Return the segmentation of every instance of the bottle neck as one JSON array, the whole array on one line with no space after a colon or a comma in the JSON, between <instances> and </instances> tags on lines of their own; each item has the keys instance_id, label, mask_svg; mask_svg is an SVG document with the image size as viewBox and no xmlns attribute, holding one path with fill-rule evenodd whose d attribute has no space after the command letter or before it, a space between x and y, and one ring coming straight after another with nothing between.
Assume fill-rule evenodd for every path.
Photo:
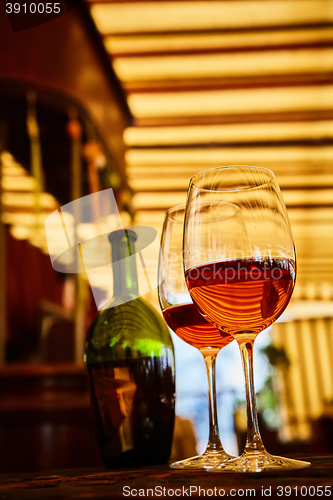
<instances>
[{"instance_id":1,"label":"bottle neck","mask_svg":"<svg viewBox=\"0 0 333 500\"><path fill-rule=\"evenodd\" d=\"M128 230L121 230L112 232L109 237L112 247L112 260L114 288L114 298L118 298L125 295L133 295L138 298L138 283L136 263L135 248L134 243L136 239L136 234L132 231Z\"/></svg>"}]
</instances>

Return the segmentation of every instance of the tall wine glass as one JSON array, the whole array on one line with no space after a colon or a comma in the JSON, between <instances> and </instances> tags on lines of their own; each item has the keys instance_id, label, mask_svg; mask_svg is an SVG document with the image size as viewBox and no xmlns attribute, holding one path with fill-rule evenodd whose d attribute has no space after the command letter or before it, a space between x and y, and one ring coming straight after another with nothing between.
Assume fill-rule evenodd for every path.
<instances>
[{"instance_id":1,"label":"tall wine glass","mask_svg":"<svg viewBox=\"0 0 333 500\"><path fill-rule=\"evenodd\" d=\"M184 267L186 282L192 299L205 318L225 333L235 338L239 345L245 377L248 428L245 448L242 456L225 464L220 464L214 470L229 472L258 472L266 470L306 468L310 463L271 455L266 451L261 438L258 425L253 375L253 345L258 334L277 320L288 304L294 288L296 273L296 258L292 234L283 198L273 172L263 168L251 166L230 166L210 169L195 175L190 181L184 225ZM237 204L244 224L244 238L239 240L238 229L225 225L223 219L219 220L219 213L222 201ZM208 213L205 206L210 206Z\"/></svg>"},{"instance_id":2,"label":"tall wine glass","mask_svg":"<svg viewBox=\"0 0 333 500\"><path fill-rule=\"evenodd\" d=\"M220 333L216 327L207 322L197 310L190 297L185 282L183 268L182 252L185 205L181 205L168 210L165 217L161 241L161 253L159 265L159 299L165 320L170 328L185 342L197 348L203 354L207 371L209 394L209 438L206 451L201 455L177 462L171 465L172 468L183 469L196 469L211 468L222 463L226 463L231 457L224 450L220 441L217 416L216 399L215 364L217 355L222 348L233 341L233 337L226 333ZM230 220L229 224L237 223L235 215L239 209L232 204L222 204L220 216Z\"/></svg>"}]
</instances>

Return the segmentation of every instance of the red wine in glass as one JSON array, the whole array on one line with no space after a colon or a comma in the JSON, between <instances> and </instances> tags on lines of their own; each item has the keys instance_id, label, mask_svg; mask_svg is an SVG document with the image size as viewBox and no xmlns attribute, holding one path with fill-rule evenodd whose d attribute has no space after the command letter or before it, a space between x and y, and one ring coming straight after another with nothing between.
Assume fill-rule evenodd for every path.
<instances>
[{"instance_id":1,"label":"red wine in glass","mask_svg":"<svg viewBox=\"0 0 333 500\"><path fill-rule=\"evenodd\" d=\"M163 310L163 315L166 322L171 329L184 341L200 350L203 350L208 347L220 349L233 341L233 337L220 331L213 325L207 322L199 312L193 303L188 303L169 307Z\"/></svg>"},{"instance_id":2,"label":"red wine in glass","mask_svg":"<svg viewBox=\"0 0 333 500\"><path fill-rule=\"evenodd\" d=\"M159 300L165 321L178 337L199 350L204 358L207 373L209 421L209 435L206 450L200 455L184 459L171 464L170 467L177 469L190 469L199 470L210 469L225 463L234 458L224 451L219 435L217 412L216 385L216 358L221 349L233 341L233 337L220 331L213 321L208 322L192 302L184 278L183 253L183 233L185 210L185 204L168 210L163 225L159 266ZM234 220L233 215L238 211L238 207L228 203L224 204L226 216Z\"/></svg>"},{"instance_id":3,"label":"red wine in glass","mask_svg":"<svg viewBox=\"0 0 333 500\"><path fill-rule=\"evenodd\" d=\"M205 318L224 332L233 336L239 345L245 382L247 421L247 437L244 451L240 457L212 468L216 472L257 472L308 467L311 463L268 454L260 436L256 405L253 364L253 347L257 335L275 322L288 305L294 288L296 269L296 253L286 207L274 173L261 167L245 165L232 165L212 168L195 174L190 181L185 212L183 238L183 263L188 288L193 301Z\"/></svg>"},{"instance_id":4,"label":"red wine in glass","mask_svg":"<svg viewBox=\"0 0 333 500\"><path fill-rule=\"evenodd\" d=\"M295 280L295 262L288 259L250 259L236 259L210 263L190 268L185 272L185 277L188 288L192 297L204 315L208 315L210 319L221 325L221 330L228 334L241 334L242 331L256 335L269 326L279 317L288 304L293 291Z\"/></svg>"}]
</instances>

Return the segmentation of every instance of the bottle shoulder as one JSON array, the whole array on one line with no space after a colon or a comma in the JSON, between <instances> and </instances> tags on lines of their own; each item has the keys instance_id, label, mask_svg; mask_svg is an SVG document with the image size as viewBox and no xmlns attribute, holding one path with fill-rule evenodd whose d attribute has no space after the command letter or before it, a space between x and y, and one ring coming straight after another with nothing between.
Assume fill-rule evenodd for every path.
<instances>
[{"instance_id":1,"label":"bottle shoulder","mask_svg":"<svg viewBox=\"0 0 333 500\"><path fill-rule=\"evenodd\" d=\"M154 306L144 299L140 297L133 300L106 308L100 311L94 319L87 332L86 351L94 351L102 349L113 350L113 355L117 357L124 355L128 356L131 351L131 356L143 353L146 355L157 355L162 349L171 349L173 352L173 345L171 335L169 330L163 319Z\"/></svg>"},{"instance_id":2,"label":"bottle shoulder","mask_svg":"<svg viewBox=\"0 0 333 500\"><path fill-rule=\"evenodd\" d=\"M96 319L98 324L105 324L105 322L109 322L117 319L117 321L126 320L126 316L134 319L138 317L143 321L145 326L152 326L156 323L162 330L168 330L168 329L161 315L151 303L142 297L133 298L129 296L128 297L124 297L110 301L106 306L97 313Z\"/></svg>"}]
</instances>

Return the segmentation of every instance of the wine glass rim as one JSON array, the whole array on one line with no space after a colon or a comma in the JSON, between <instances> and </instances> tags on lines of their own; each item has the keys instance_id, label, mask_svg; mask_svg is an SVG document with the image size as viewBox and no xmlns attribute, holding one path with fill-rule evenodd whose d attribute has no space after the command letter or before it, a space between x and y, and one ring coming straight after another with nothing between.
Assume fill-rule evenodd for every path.
<instances>
[{"instance_id":1,"label":"wine glass rim","mask_svg":"<svg viewBox=\"0 0 333 500\"><path fill-rule=\"evenodd\" d=\"M186 206L186 204L179 204L181 205L177 205L170 208L166 211L166 216L174 221L179 223L183 223L184 222L184 218L181 220L172 215L174 212L178 212L182 210L184 211L184 215L185 214Z\"/></svg>"},{"instance_id":2,"label":"wine glass rim","mask_svg":"<svg viewBox=\"0 0 333 500\"><path fill-rule=\"evenodd\" d=\"M187 205L185 204L181 204L170 208L166 211L166 218L168 218L177 223L183 224L184 222L186 210ZM230 202L221 201L219 202L215 202L215 204L217 203L223 205L227 205L231 207L235 207L236 209L235 213L237 213L240 209L240 208L237 204ZM182 209L184 213L184 217L181 218L183 219L179 219L172 215L174 211L176 213L180 211ZM211 220L205 222L214 222L214 220L219 220L228 218L229 216L225 217L223 217L216 219ZM204 203L203 201L202 203L198 203L203 205Z\"/></svg>"},{"instance_id":3,"label":"wine glass rim","mask_svg":"<svg viewBox=\"0 0 333 500\"><path fill-rule=\"evenodd\" d=\"M199 189L203 191L212 192L218 192L216 191L225 192L231 192L246 191L261 188L269 184L275 179L275 175L273 171L264 167L252 165L228 165L224 166L215 167L201 171L195 174L190 180L190 185L193 185ZM269 180L258 185L235 189L210 189L198 186L194 180L196 177L209 171L217 170L230 169L239 169L245 167L251 169L258 169L264 171L271 174L271 178Z\"/></svg>"}]
</instances>

